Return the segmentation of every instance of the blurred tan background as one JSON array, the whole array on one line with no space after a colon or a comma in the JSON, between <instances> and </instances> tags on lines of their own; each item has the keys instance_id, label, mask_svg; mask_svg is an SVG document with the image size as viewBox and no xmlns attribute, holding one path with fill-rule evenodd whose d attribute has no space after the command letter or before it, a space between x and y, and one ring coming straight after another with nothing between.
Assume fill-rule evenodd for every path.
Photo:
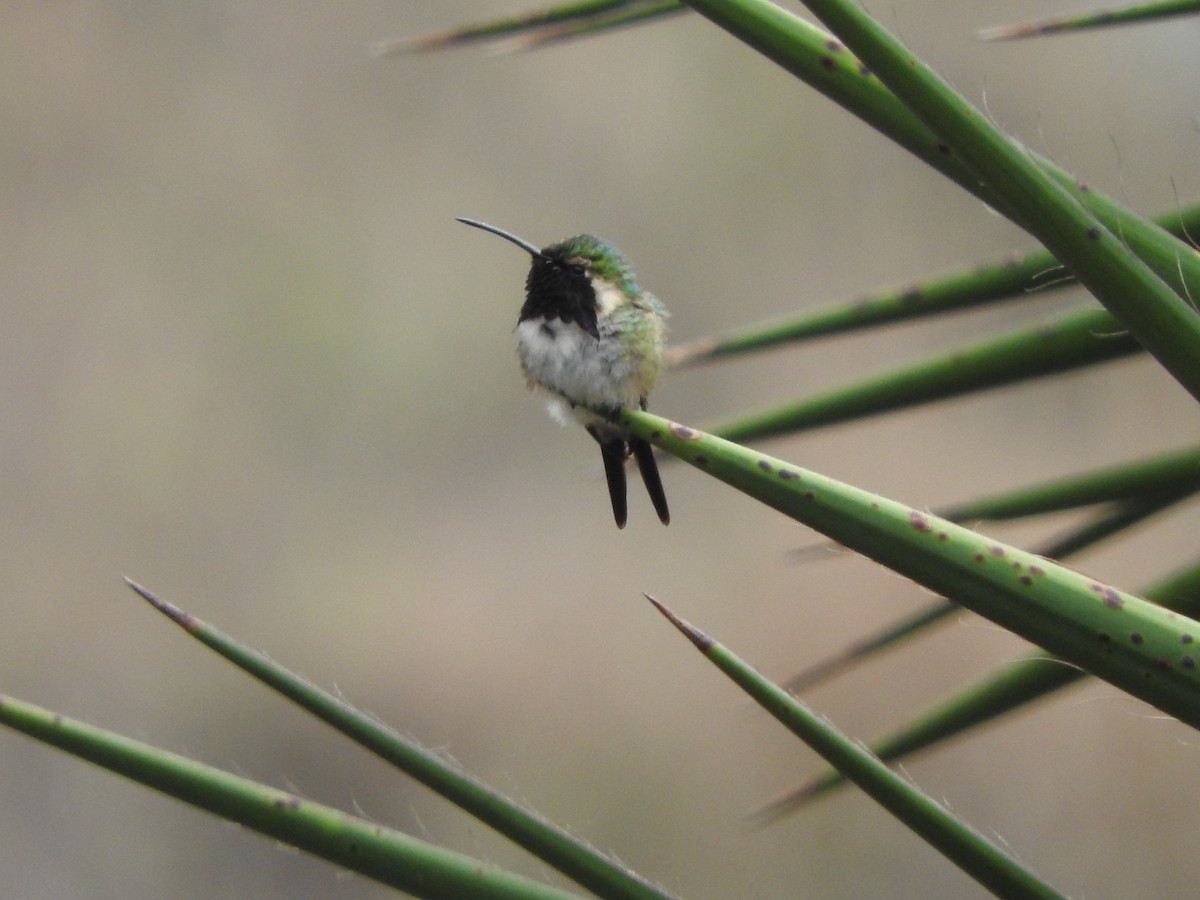
<instances>
[{"instance_id":1,"label":"blurred tan background","mask_svg":"<svg viewBox=\"0 0 1200 900\"><path fill-rule=\"evenodd\" d=\"M521 10L532 2L7 3L0 39L0 573L4 586L0 690L543 878L544 867L220 662L139 602L121 583L125 574L346 697L686 897L977 897L981 891L861 796L845 793L766 831L749 831L741 816L819 765L810 753L737 693L644 603L648 590L779 679L927 601L916 587L850 557L796 566L787 552L815 537L683 466L663 472L675 520L664 530L637 489L626 531L613 529L596 450L584 433L557 428L523 387L512 345L526 262L516 249L454 223L455 214L484 218L542 244L585 229L614 240L669 308L680 341L1023 251L1032 245L1009 224L696 16L543 52L497 57L475 50L388 60L370 59L367 43ZM911 777L1070 894L1095 898L1181 895L1195 885L1200 738L1107 687L1093 685L907 766ZM1017 45L978 45L974 28L1080 8L1064 2L884 4L885 21L1009 131L1147 214L1200 198L1197 25L1186 21ZM0 733L0 884L5 898L214 897L377 898L389 892L9 733ZM773 454L926 507L1195 442L1196 406L1151 364L1138 361L769 445ZM1061 310L1067 297L675 375L654 396L652 409L696 425L795 397ZM814 706L864 738L1023 651L1022 643L967 615L936 635L811 695ZM1131 590L1195 557L1195 507L1077 564ZM1000 536L1032 542L1046 530L1008 528Z\"/></svg>"}]
</instances>

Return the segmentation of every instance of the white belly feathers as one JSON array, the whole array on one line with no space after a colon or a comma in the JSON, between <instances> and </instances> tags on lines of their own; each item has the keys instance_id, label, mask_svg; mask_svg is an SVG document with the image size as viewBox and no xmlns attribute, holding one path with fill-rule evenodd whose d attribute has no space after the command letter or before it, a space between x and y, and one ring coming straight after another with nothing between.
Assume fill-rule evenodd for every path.
<instances>
[{"instance_id":1,"label":"white belly feathers","mask_svg":"<svg viewBox=\"0 0 1200 900\"><path fill-rule=\"evenodd\" d=\"M597 408L613 409L627 405L636 405L639 400L633 362L623 350L618 342L607 335L604 322L599 325L604 341L598 341L575 324L556 320L527 320L518 324L518 354L529 383L549 390L574 403Z\"/></svg>"}]
</instances>

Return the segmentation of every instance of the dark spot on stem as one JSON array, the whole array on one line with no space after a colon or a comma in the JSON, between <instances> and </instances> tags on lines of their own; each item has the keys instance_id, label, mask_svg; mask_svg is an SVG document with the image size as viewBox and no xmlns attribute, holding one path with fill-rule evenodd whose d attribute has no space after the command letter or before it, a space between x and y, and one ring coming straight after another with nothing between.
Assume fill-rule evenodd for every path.
<instances>
[{"instance_id":1,"label":"dark spot on stem","mask_svg":"<svg viewBox=\"0 0 1200 900\"><path fill-rule=\"evenodd\" d=\"M1194 639L1192 635L1188 633L1186 633L1181 636L1181 642L1185 645L1193 643Z\"/></svg>"},{"instance_id":2,"label":"dark spot on stem","mask_svg":"<svg viewBox=\"0 0 1200 900\"><path fill-rule=\"evenodd\" d=\"M916 530L923 533L932 531L932 526L928 518L922 513L914 510L909 512L909 518L911 526Z\"/></svg>"},{"instance_id":3,"label":"dark spot on stem","mask_svg":"<svg viewBox=\"0 0 1200 900\"><path fill-rule=\"evenodd\" d=\"M768 473L772 472L772 467L770 462L764 459L758 461L757 465L763 472Z\"/></svg>"},{"instance_id":4,"label":"dark spot on stem","mask_svg":"<svg viewBox=\"0 0 1200 900\"><path fill-rule=\"evenodd\" d=\"M1184 655L1181 660L1181 664L1183 668L1191 670L1195 668L1195 659L1190 655Z\"/></svg>"},{"instance_id":5,"label":"dark spot on stem","mask_svg":"<svg viewBox=\"0 0 1200 900\"><path fill-rule=\"evenodd\" d=\"M1101 235L1100 229L1094 226L1087 229L1087 237L1091 240L1096 241L1100 239Z\"/></svg>"},{"instance_id":6,"label":"dark spot on stem","mask_svg":"<svg viewBox=\"0 0 1200 900\"><path fill-rule=\"evenodd\" d=\"M1089 589L1101 597L1107 607L1116 610L1123 608L1124 602L1118 591L1111 587L1097 582L1093 582L1089 584Z\"/></svg>"},{"instance_id":7,"label":"dark spot on stem","mask_svg":"<svg viewBox=\"0 0 1200 900\"><path fill-rule=\"evenodd\" d=\"M695 430L683 425L676 423L671 423L670 428L672 434L676 437L682 440L694 440L700 437L700 433Z\"/></svg>"},{"instance_id":8,"label":"dark spot on stem","mask_svg":"<svg viewBox=\"0 0 1200 900\"><path fill-rule=\"evenodd\" d=\"M779 476L782 480L791 481L799 480L800 478L799 474L793 471L780 469Z\"/></svg>"},{"instance_id":9,"label":"dark spot on stem","mask_svg":"<svg viewBox=\"0 0 1200 900\"><path fill-rule=\"evenodd\" d=\"M1130 640L1132 644L1139 645L1144 642L1144 638L1142 634L1135 632L1130 634Z\"/></svg>"},{"instance_id":10,"label":"dark spot on stem","mask_svg":"<svg viewBox=\"0 0 1200 900\"><path fill-rule=\"evenodd\" d=\"M696 465L703 467L708 465L709 461L708 457L704 455L697 455L694 459Z\"/></svg>"}]
</instances>

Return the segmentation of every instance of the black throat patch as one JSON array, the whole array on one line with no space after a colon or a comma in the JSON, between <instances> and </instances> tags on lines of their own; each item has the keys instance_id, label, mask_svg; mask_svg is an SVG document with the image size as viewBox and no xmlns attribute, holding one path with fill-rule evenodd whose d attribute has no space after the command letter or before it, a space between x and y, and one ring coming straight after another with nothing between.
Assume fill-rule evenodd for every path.
<instances>
[{"instance_id":1,"label":"black throat patch","mask_svg":"<svg viewBox=\"0 0 1200 900\"><path fill-rule=\"evenodd\" d=\"M519 316L520 323L532 319L559 319L565 323L574 323L594 338L599 340L595 291L585 270L580 266L568 265L556 259L542 257L534 259L526 281L527 297Z\"/></svg>"}]
</instances>

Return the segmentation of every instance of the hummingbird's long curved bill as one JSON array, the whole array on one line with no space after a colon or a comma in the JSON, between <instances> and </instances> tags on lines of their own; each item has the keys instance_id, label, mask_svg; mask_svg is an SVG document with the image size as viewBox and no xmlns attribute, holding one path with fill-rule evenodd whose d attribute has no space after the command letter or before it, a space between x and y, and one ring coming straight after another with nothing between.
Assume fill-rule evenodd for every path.
<instances>
[{"instance_id":1,"label":"hummingbird's long curved bill","mask_svg":"<svg viewBox=\"0 0 1200 900\"><path fill-rule=\"evenodd\" d=\"M497 235L513 243L524 250L535 258L546 258L541 250L529 242L496 226L480 221L462 217L456 217L457 221Z\"/></svg>"}]
</instances>

